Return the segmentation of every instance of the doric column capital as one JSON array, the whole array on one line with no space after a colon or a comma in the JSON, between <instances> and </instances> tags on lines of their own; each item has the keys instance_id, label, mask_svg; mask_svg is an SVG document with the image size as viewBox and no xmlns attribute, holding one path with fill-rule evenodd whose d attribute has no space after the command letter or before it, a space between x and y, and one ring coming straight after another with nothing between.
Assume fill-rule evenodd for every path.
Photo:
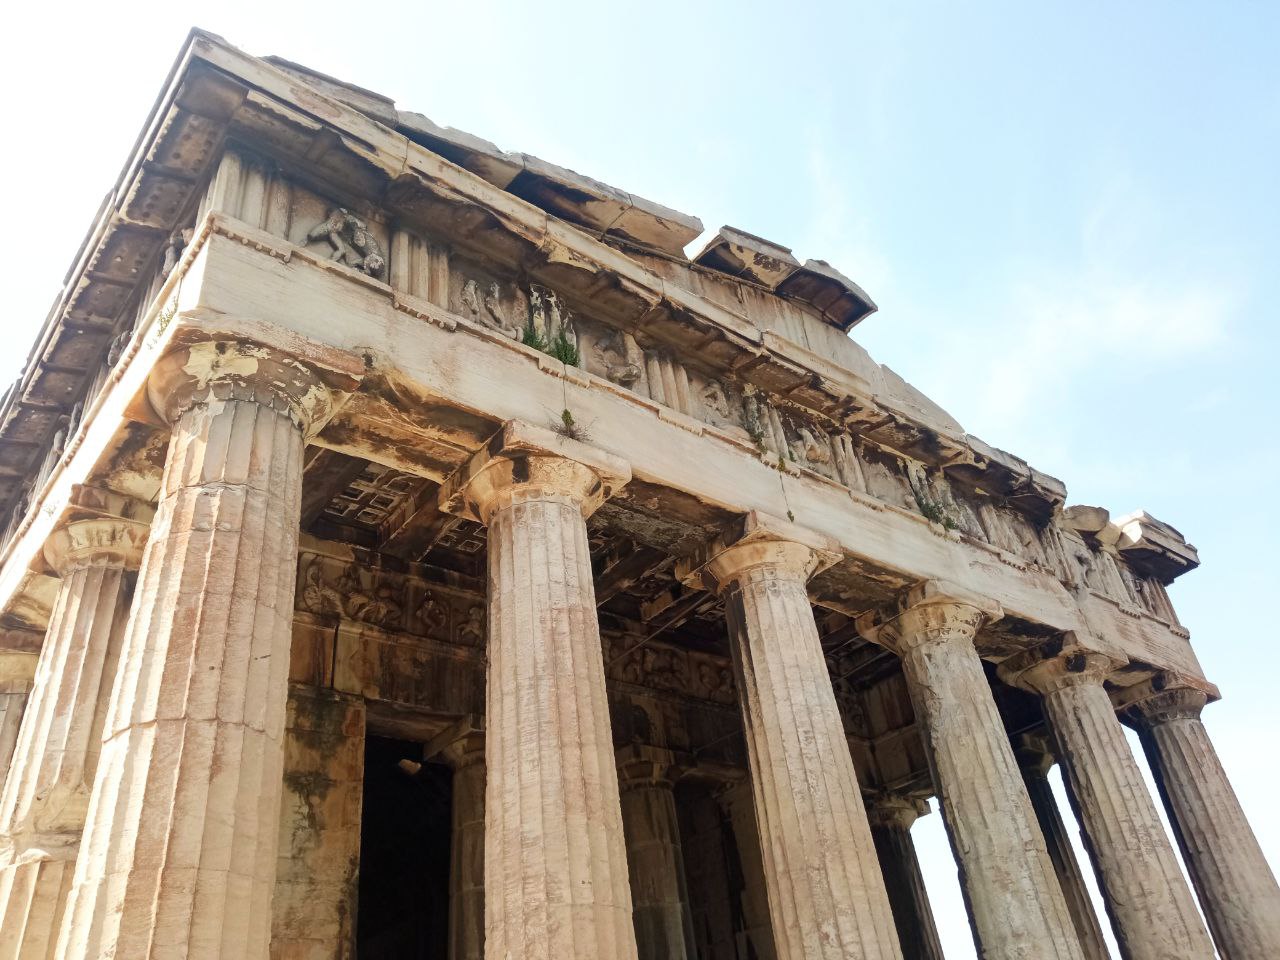
<instances>
[{"instance_id":1,"label":"doric column capital","mask_svg":"<svg viewBox=\"0 0 1280 960\"><path fill-rule=\"evenodd\" d=\"M688 769L687 765L681 762L671 750L640 744L629 744L617 749L616 757L621 789L625 791L629 789L656 787L672 788Z\"/></svg>"},{"instance_id":2,"label":"doric column capital","mask_svg":"<svg viewBox=\"0 0 1280 960\"><path fill-rule=\"evenodd\" d=\"M740 518L726 531L692 557L679 563L676 572L682 581L700 586L719 594L749 571L766 568L784 571L805 582L818 571L836 564L841 556L838 543L831 538L788 521L752 510Z\"/></svg>"},{"instance_id":3,"label":"doric column capital","mask_svg":"<svg viewBox=\"0 0 1280 960\"><path fill-rule=\"evenodd\" d=\"M1062 689L1083 684L1101 685L1114 670L1124 665L1124 661L1084 647L1072 634L1018 653L1004 660L997 670L1002 680L1011 685L1043 696Z\"/></svg>"},{"instance_id":4,"label":"doric column capital","mask_svg":"<svg viewBox=\"0 0 1280 960\"><path fill-rule=\"evenodd\" d=\"M218 401L249 401L287 413L309 437L325 425L335 410L335 396L354 391L364 370L351 357L326 357L324 362L296 356L279 349L243 340L186 343L170 351L154 366L147 383L147 398L156 414L167 423L175 423L183 413L198 405Z\"/></svg>"},{"instance_id":5,"label":"doric column capital","mask_svg":"<svg viewBox=\"0 0 1280 960\"><path fill-rule=\"evenodd\" d=\"M140 565L150 529L145 523L117 518L96 518L73 521L63 525L53 532L44 545L44 559L59 576L63 576L76 567L93 563L119 563L127 569L136 571Z\"/></svg>"},{"instance_id":6,"label":"doric column capital","mask_svg":"<svg viewBox=\"0 0 1280 960\"><path fill-rule=\"evenodd\" d=\"M582 442L522 421L507 421L496 435L442 486L440 498L441 509L487 524L496 511L514 503L531 500L565 498L578 504L584 517L588 516L631 479L630 465L620 458Z\"/></svg>"},{"instance_id":7,"label":"doric column capital","mask_svg":"<svg viewBox=\"0 0 1280 960\"><path fill-rule=\"evenodd\" d=\"M873 827L884 827L907 832L919 817L927 815L931 810L928 801L895 794L883 793L867 799L867 818Z\"/></svg>"},{"instance_id":8,"label":"doric column capital","mask_svg":"<svg viewBox=\"0 0 1280 960\"><path fill-rule=\"evenodd\" d=\"M857 619L858 630L864 638L887 648L900 656L920 647L959 640L971 642L982 625L1001 619L1003 611L996 601L975 595L956 585L944 581L930 580L917 584L900 597L895 607L888 611L869 611Z\"/></svg>"},{"instance_id":9,"label":"doric column capital","mask_svg":"<svg viewBox=\"0 0 1280 960\"><path fill-rule=\"evenodd\" d=\"M1204 691L1190 687L1179 687L1158 692L1147 698L1133 703L1126 707L1121 717L1137 730L1147 730L1175 720L1199 720L1202 710L1210 700Z\"/></svg>"},{"instance_id":10,"label":"doric column capital","mask_svg":"<svg viewBox=\"0 0 1280 960\"><path fill-rule=\"evenodd\" d=\"M1219 699L1217 688L1202 679L1188 676L1172 671L1162 671L1146 680L1118 691L1112 696L1119 718L1127 725L1141 732L1148 731L1167 722L1184 719L1199 719L1201 711L1207 704Z\"/></svg>"}]
</instances>

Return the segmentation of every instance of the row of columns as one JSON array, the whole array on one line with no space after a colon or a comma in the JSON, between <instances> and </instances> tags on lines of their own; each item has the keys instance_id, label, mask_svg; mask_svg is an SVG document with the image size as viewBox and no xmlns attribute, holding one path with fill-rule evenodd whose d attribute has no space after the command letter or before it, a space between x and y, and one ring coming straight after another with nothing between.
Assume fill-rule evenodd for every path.
<instances>
[{"instance_id":1,"label":"row of columns","mask_svg":"<svg viewBox=\"0 0 1280 960\"><path fill-rule=\"evenodd\" d=\"M63 583L0 803L0 957L266 958L283 764L282 746L305 441L324 421L329 392L317 372L286 356L229 345L197 364L182 354L153 377L151 403L173 428L158 509L148 536L116 521L71 524L48 552ZM673 957L689 939L675 812L662 763L640 755L627 761L621 792L610 729L586 526L586 517L631 477L626 462L550 431L512 422L445 486L442 505L489 527L489 663L483 768L455 759L464 788L484 792L483 835L474 820L456 825L484 850L484 884L455 891L459 904L484 900L484 956L499 960L638 959L636 928ZM806 580L839 557L834 543L792 524L754 514L680 570L724 598L746 738L753 809L776 956L783 959L929 957L937 936L898 932L927 914L906 838L907 814L865 810L807 598ZM887 616L863 618L863 633L901 657L982 954L991 960L1093 957L1095 949L1045 839L1046 831L993 702L973 637L999 610L980 599L926 583ZM1041 694L1123 952L1136 960L1206 960L1214 954L1102 685L1109 664L1066 653L1007 663L1005 678ZM1254 960L1280 955L1280 895L1190 703L1133 708L1223 957ZM890 882L917 900L914 922L892 912L881 863L904 864ZM633 826L628 858L623 805Z\"/></svg>"}]
</instances>

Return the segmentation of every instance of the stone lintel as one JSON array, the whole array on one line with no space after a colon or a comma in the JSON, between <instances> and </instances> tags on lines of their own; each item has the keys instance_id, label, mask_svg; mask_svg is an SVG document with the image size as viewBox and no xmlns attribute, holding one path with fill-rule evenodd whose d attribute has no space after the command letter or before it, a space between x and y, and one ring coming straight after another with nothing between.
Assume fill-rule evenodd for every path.
<instances>
[{"instance_id":1,"label":"stone lintel","mask_svg":"<svg viewBox=\"0 0 1280 960\"><path fill-rule=\"evenodd\" d=\"M919 640L955 632L968 634L971 640L983 623L995 622L1003 617L1003 610L998 602L970 591L949 581L924 580L902 593L892 609L867 611L856 619L857 628L864 639L883 646L900 655L908 648L916 646Z\"/></svg>"},{"instance_id":2,"label":"stone lintel","mask_svg":"<svg viewBox=\"0 0 1280 960\"><path fill-rule=\"evenodd\" d=\"M758 511L750 511L739 518L722 534L691 557L678 560L675 575L684 583L717 593L748 569L767 564L780 564L794 567L805 580L840 561L842 554L839 545L833 538L796 524Z\"/></svg>"},{"instance_id":3,"label":"stone lintel","mask_svg":"<svg viewBox=\"0 0 1280 960\"><path fill-rule=\"evenodd\" d=\"M441 486L439 501L442 510L487 524L493 512L517 496L568 496L580 499L585 518L631 480L631 467L623 459L549 429L518 420L507 421L492 439Z\"/></svg>"}]
</instances>

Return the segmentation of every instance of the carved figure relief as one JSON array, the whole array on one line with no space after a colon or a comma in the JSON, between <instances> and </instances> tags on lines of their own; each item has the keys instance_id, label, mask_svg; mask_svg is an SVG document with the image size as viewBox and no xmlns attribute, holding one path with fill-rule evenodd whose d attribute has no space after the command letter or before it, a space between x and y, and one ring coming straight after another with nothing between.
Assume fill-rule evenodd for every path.
<instances>
[{"instance_id":1,"label":"carved figure relief","mask_svg":"<svg viewBox=\"0 0 1280 960\"><path fill-rule=\"evenodd\" d=\"M466 618L458 628L458 641L466 646L481 647L485 646L486 632L483 607L477 603L469 607Z\"/></svg>"},{"instance_id":2,"label":"carved figure relief","mask_svg":"<svg viewBox=\"0 0 1280 960\"><path fill-rule=\"evenodd\" d=\"M326 220L311 229L306 236L308 241L327 241L332 249L330 260L342 263L377 279L384 279L386 267L386 257L375 237L369 230L366 223L344 208L338 207L331 212Z\"/></svg>"},{"instance_id":3,"label":"carved figure relief","mask_svg":"<svg viewBox=\"0 0 1280 960\"><path fill-rule=\"evenodd\" d=\"M341 617L344 612L343 598L338 591L324 582L322 565L318 558L313 558L306 568L300 602L303 609L318 616L326 616Z\"/></svg>"},{"instance_id":4,"label":"carved figure relief","mask_svg":"<svg viewBox=\"0 0 1280 960\"><path fill-rule=\"evenodd\" d=\"M337 590L344 599L344 609L347 617L358 622L389 629L398 626L401 614L401 606L395 597L395 591L391 584L380 581L372 592L366 591L359 567L353 562L345 569L342 577L336 585Z\"/></svg>"},{"instance_id":5,"label":"carved figure relief","mask_svg":"<svg viewBox=\"0 0 1280 960\"><path fill-rule=\"evenodd\" d=\"M731 671L727 665L718 665L709 660L705 660L698 665L698 678L702 688L703 695L712 700L722 703L732 703L735 699L735 689Z\"/></svg>"},{"instance_id":6,"label":"carved figure relief","mask_svg":"<svg viewBox=\"0 0 1280 960\"><path fill-rule=\"evenodd\" d=\"M190 227L175 232L170 236L165 249L160 273L162 278L168 277L175 267L193 236L193 231Z\"/></svg>"},{"instance_id":7,"label":"carved figure relief","mask_svg":"<svg viewBox=\"0 0 1280 960\"><path fill-rule=\"evenodd\" d=\"M429 589L424 595L417 612L424 629L426 635L434 638L447 639L449 635L448 626L448 610Z\"/></svg>"},{"instance_id":8,"label":"carved figure relief","mask_svg":"<svg viewBox=\"0 0 1280 960\"><path fill-rule=\"evenodd\" d=\"M592 353L593 365L610 381L629 388L639 381L642 375L643 354L632 336L620 330L612 329L595 342Z\"/></svg>"},{"instance_id":9,"label":"carved figure relief","mask_svg":"<svg viewBox=\"0 0 1280 960\"><path fill-rule=\"evenodd\" d=\"M461 294L461 305L464 313L478 319L480 311L479 297L477 284L474 279L468 278L464 283Z\"/></svg>"},{"instance_id":10,"label":"carved figure relief","mask_svg":"<svg viewBox=\"0 0 1280 960\"><path fill-rule=\"evenodd\" d=\"M818 435L813 430L806 426L800 426L797 431L798 437L792 444L797 459L803 463L810 466L821 464L826 465L831 462L831 455L830 446L824 434L820 440Z\"/></svg>"},{"instance_id":11,"label":"carved figure relief","mask_svg":"<svg viewBox=\"0 0 1280 960\"><path fill-rule=\"evenodd\" d=\"M723 384L716 380L709 380L701 391L701 402L704 410L716 418L727 421L731 419L730 406Z\"/></svg>"},{"instance_id":12,"label":"carved figure relief","mask_svg":"<svg viewBox=\"0 0 1280 960\"><path fill-rule=\"evenodd\" d=\"M512 339L519 339L520 333L518 326L510 322L503 306L502 285L496 281L490 281L484 288L483 297L481 293L481 282L469 277L463 284L460 299L462 312L471 319Z\"/></svg>"}]
</instances>

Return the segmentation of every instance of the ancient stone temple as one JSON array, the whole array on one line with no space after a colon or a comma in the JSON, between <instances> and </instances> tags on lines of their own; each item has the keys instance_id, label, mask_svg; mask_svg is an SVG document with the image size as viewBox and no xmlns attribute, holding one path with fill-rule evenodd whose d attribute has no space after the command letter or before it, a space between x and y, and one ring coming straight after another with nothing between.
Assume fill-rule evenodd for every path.
<instances>
[{"instance_id":1,"label":"ancient stone temple","mask_svg":"<svg viewBox=\"0 0 1280 960\"><path fill-rule=\"evenodd\" d=\"M1068 505L1063 484L980 440L857 345L855 326L876 310L869 296L830 265L726 226L690 258L703 224L691 216L400 110L387 98L279 59L249 57L212 35L192 34L0 413L0 959L379 960L936 960L942 955L909 828L934 806L946 822L980 954L989 960L1102 960L1106 924L1131 960L1272 960L1280 956L1280 893L1200 721L1215 697L1165 591L1198 557L1176 529L1147 515ZM1045 775L1061 764L1075 809L1057 809ZM1067 840L1079 820L1093 862L1078 863ZM1095 914L1081 878L1094 870L1107 912ZM1122 724L1138 729L1146 756L1131 753Z\"/></svg>"}]
</instances>

